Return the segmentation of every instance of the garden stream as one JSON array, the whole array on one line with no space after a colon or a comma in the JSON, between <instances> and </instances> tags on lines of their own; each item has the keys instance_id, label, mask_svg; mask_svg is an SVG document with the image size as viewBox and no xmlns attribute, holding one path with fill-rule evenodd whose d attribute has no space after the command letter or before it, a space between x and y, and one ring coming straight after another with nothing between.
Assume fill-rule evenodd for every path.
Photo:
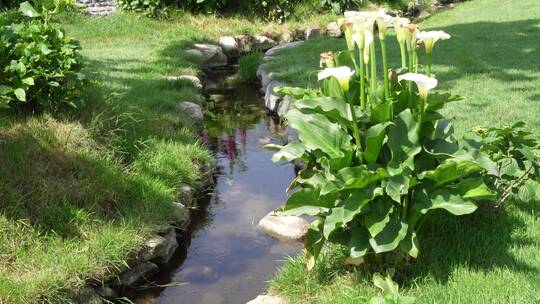
<instances>
[{"instance_id":1,"label":"garden stream","mask_svg":"<svg viewBox=\"0 0 540 304\"><path fill-rule=\"evenodd\" d=\"M160 274L155 282L161 287L149 284L148 288L138 293L134 300L135 303L216 304L243 304L265 291L268 281L287 257L296 255L301 247L282 244L258 231L257 222L269 212L281 206L286 199L285 189L296 174L292 163L275 163L271 161L272 151L265 150L263 146L269 143L284 144L286 140L283 128L263 108L255 86L241 86L210 95L207 107L205 133L203 137L213 152L218 164L215 187L212 192L198 199L199 210L194 210L191 227L191 243L180 249L168 271Z\"/></svg>"}]
</instances>

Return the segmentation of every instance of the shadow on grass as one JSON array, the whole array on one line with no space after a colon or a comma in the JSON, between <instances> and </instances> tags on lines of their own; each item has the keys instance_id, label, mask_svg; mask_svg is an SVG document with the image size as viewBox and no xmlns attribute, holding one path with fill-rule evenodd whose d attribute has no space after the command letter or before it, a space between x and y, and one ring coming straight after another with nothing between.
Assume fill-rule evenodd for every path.
<instances>
[{"instance_id":1,"label":"shadow on grass","mask_svg":"<svg viewBox=\"0 0 540 304\"><path fill-rule=\"evenodd\" d=\"M443 89L445 82L461 79L464 75L486 75L491 78L506 82L529 82L539 80L536 67L540 66L540 19L527 20L508 22L480 22L452 25L444 27L437 27L436 30L442 30L452 35L451 42L439 42L434 53L434 62L452 68L447 72L440 72L440 77Z\"/></svg>"}]
</instances>

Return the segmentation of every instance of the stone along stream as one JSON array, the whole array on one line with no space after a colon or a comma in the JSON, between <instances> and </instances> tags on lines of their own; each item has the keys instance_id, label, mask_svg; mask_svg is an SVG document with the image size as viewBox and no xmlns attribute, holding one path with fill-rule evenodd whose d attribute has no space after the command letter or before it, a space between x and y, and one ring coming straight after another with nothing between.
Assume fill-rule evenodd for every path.
<instances>
[{"instance_id":1,"label":"stone along stream","mask_svg":"<svg viewBox=\"0 0 540 304\"><path fill-rule=\"evenodd\" d=\"M181 249L168 273L162 273L156 282L163 287L150 287L135 297L135 303L216 304L243 304L265 291L268 281L287 257L296 255L301 247L283 244L261 233L257 228L258 221L271 211L281 206L286 199L285 189L296 174L293 165L285 162L276 164L271 161L272 151L264 150L263 145L270 143L284 144L287 137L278 123L265 112L257 95L257 89L253 87L241 86L220 95L211 95L207 107L205 140L213 152L218 164L215 189L197 205L205 210L196 210L193 219L191 244L186 248Z\"/></svg>"}]
</instances>

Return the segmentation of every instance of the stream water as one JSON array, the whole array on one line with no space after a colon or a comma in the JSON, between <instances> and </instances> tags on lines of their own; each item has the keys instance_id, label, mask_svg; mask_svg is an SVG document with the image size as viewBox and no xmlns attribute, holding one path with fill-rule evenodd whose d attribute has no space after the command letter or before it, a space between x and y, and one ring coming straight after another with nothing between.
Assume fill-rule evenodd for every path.
<instances>
[{"instance_id":1,"label":"stream water","mask_svg":"<svg viewBox=\"0 0 540 304\"><path fill-rule=\"evenodd\" d=\"M261 233L256 226L259 220L269 212L282 205L286 198L285 190L289 183L295 177L294 165L285 162L276 164L271 161L272 152L264 149L264 145L270 143L283 144L285 138L280 127L271 116L267 115L261 105L254 87L239 87L224 94L211 95L208 105L209 111L206 115L206 140L218 163L218 170L215 189L200 201L201 209L194 212L194 222L191 228L191 244L179 250L170 271L161 274L156 283L167 287L148 288L136 297L135 303L216 304L243 304L265 291L268 281L287 257L296 255L301 248L280 243Z\"/></svg>"}]
</instances>

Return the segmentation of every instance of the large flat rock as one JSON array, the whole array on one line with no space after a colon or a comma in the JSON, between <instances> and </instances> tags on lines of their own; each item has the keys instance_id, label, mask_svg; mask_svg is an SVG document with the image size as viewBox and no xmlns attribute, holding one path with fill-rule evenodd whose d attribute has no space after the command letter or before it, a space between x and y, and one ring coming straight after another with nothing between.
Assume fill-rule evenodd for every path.
<instances>
[{"instance_id":1,"label":"large flat rock","mask_svg":"<svg viewBox=\"0 0 540 304\"><path fill-rule=\"evenodd\" d=\"M277 215L273 212L272 212L262 218L258 224L259 229L270 236L283 242L291 244L298 243L303 243L306 239L307 234L310 224L305 220L296 216L287 216Z\"/></svg>"}]
</instances>

